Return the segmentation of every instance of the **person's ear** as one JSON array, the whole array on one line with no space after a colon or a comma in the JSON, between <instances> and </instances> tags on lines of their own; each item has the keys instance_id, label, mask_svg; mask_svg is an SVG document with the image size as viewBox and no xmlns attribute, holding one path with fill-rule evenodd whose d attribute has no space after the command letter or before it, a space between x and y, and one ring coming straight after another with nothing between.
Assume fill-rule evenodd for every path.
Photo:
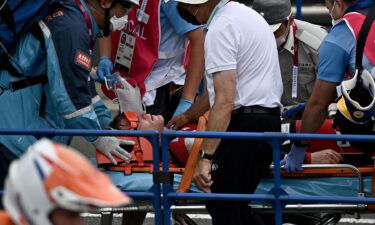
<instances>
[{"instance_id":1,"label":"person's ear","mask_svg":"<svg viewBox=\"0 0 375 225\"><path fill-rule=\"evenodd\" d=\"M112 5L113 0L100 0L100 6L105 9L107 9L111 7Z\"/></svg>"},{"instance_id":2,"label":"person's ear","mask_svg":"<svg viewBox=\"0 0 375 225\"><path fill-rule=\"evenodd\" d=\"M289 19L289 23L287 24L292 25L294 21L294 17L292 14Z\"/></svg>"}]
</instances>

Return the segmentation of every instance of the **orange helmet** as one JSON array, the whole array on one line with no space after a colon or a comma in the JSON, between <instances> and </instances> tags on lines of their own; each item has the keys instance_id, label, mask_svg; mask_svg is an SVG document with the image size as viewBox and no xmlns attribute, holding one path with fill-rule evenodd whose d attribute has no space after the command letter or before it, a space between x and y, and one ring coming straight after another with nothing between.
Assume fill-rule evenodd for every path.
<instances>
[{"instance_id":1,"label":"orange helmet","mask_svg":"<svg viewBox=\"0 0 375 225\"><path fill-rule=\"evenodd\" d=\"M11 164L8 176L5 183L5 189L3 199L4 206L13 220L18 225L52 225L49 216L54 209L59 208L77 212L87 211L94 208L109 207L115 207L127 204L132 200L119 191L104 174L94 167L82 156L75 151L67 147L52 142L46 139L44 139L32 145L22 157Z\"/></svg>"}]
</instances>

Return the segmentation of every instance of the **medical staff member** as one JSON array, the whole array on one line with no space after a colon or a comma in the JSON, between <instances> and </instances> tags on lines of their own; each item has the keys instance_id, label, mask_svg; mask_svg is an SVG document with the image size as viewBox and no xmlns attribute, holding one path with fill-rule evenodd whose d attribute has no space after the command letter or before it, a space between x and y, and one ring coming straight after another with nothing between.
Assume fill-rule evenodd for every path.
<instances>
[{"instance_id":1,"label":"medical staff member","mask_svg":"<svg viewBox=\"0 0 375 225\"><path fill-rule=\"evenodd\" d=\"M166 3L162 0L148 0L145 6L144 14L148 16L147 23L139 20L139 13L129 14L129 21L120 36L112 47L112 54L115 53L115 71L120 71L124 77L128 77L134 79L140 88L144 103L147 113L155 115L163 115L165 122L190 108L196 97L199 85L203 77L204 67L204 33L201 25L196 25L187 22L180 17L177 11L177 2L172 2ZM109 77L112 66L109 56L102 55L99 64L97 73L103 74ZM179 88L184 85L180 100L175 101L176 88ZM106 49L110 49L110 43L101 43L101 52L106 54ZM135 39L134 47L128 47L132 45L129 39ZM122 46L121 41L126 39L127 44ZM157 10L159 6L161 10Z\"/></svg>"},{"instance_id":2,"label":"medical staff member","mask_svg":"<svg viewBox=\"0 0 375 225\"><path fill-rule=\"evenodd\" d=\"M285 106L289 106L307 102L312 92L316 76L318 64L318 51L321 44L327 34L326 30L320 26L296 19L292 15L291 4L290 0L254 0L252 8L263 16L270 26L274 34L276 39L279 56L280 67L283 81L284 90L281 103Z\"/></svg>"},{"instance_id":3,"label":"medical staff member","mask_svg":"<svg viewBox=\"0 0 375 225\"><path fill-rule=\"evenodd\" d=\"M325 3L330 12L334 26L322 44L319 54L319 60L318 75L312 95L309 100L303 116L301 128L301 133L315 133L322 124L326 117L326 111L329 105L334 102L338 93L336 87L346 80L352 78L355 74L356 70L355 66L356 60L357 35L363 23L365 16L369 11L371 6L375 4L374 0L326 0ZM370 120L363 124L359 124L350 120L348 114L342 110L338 111L335 118L336 123L340 129L341 133L364 134L373 134L374 121ZM293 144L291 151L282 162L284 164L287 171L298 171L302 170L302 165L305 154L305 150L308 145L307 141L300 141ZM375 71L374 42L370 41L366 43L364 50L363 63L364 70L370 72L375 78ZM360 143L358 146L354 143L350 143L355 147L358 147L366 153L372 153L374 145L369 143ZM375 36L375 28L372 24L367 40L373 40ZM338 108L348 108L339 102ZM357 117L364 113L358 112Z\"/></svg>"},{"instance_id":4,"label":"medical staff member","mask_svg":"<svg viewBox=\"0 0 375 225\"><path fill-rule=\"evenodd\" d=\"M195 120L210 108L210 113L206 131L268 132L280 132L280 112L282 89L282 83L275 39L266 21L256 12L250 8L237 2L224 0L181 0L178 6L182 17L187 20L196 19L203 24L207 24L207 31L205 43L205 63L207 86L207 92L188 111L171 121L168 125L174 125L177 129L191 121ZM199 188L206 192L221 193L237 193L248 194L253 193L264 174L268 171L272 158L272 148L266 141L244 140L236 140L204 139L200 152L200 159L194 177ZM247 202L219 201L213 201L206 204L214 225L223 224L227 225L254 224L263 224L253 213Z\"/></svg>"},{"instance_id":5,"label":"medical staff member","mask_svg":"<svg viewBox=\"0 0 375 225\"><path fill-rule=\"evenodd\" d=\"M0 98L1 128L35 129L46 128L71 129L88 129L99 130L106 129L111 120L111 115L97 94L93 82L90 78L89 74L92 64L92 49L96 38L100 33L100 28L107 36L110 31L110 19L115 16L120 17L124 16L132 5L138 3L124 0L71 0L62 2L61 6L38 24L41 31L36 34L28 33L22 37L14 55L14 59L17 63L17 67L24 74L35 75L27 80L23 75L18 77L10 75L15 72L11 70L0 70L0 87L13 87L13 89L5 88ZM40 137L30 136L0 136L0 187L2 187L4 178L7 173L10 162L24 153L28 147ZM112 137L89 137L85 138L115 163L112 154L129 161L130 154L121 148L119 144L134 144L130 142L122 142ZM67 137L55 136L53 140L65 144L70 141Z\"/></svg>"},{"instance_id":6,"label":"medical staff member","mask_svg":"<svg viewBox=\"0 0 375 225\"><path fill-rule=\"evenodd\" d=\"M129 204L132 200L116 188L104 173L95 168L81 155L73 150L61 145L56 144L46 139L42 139L29 147L28 151L19 159L13 161L10 167L9 175L7 177L5 190L2 198L6 211L0 211L0 224L7 225L85 225L84 219L80 215L81 212L88 212L89 210L110 207L117 207Z\"/></svg>"}]
</instances>

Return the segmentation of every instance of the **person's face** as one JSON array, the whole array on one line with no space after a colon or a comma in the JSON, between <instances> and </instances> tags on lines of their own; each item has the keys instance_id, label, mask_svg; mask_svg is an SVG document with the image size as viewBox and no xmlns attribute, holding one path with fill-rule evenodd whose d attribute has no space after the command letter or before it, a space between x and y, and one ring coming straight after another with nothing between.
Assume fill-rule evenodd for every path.
<instances>
[{"instance_id":1,"label":"person's face","mask_svg":"<svg viewBox=\"0 0 375 225\"><path fill-rule=\"evenodd\" d=\"M132 3L128 2L122 2L117 4L116 5L113 9L110 16L115 16L119 18L129 14L128 13L133 5Z\"/></svg>"},{"instance_id":2,"label":"person's face","mask_svg":"<svg viewBox=\"0 0 375 225\"><path fill-rule=\"evenodd\" d=\"M188 12L191 15L189 16L195 17L195 18L200 24L204 23L204 22L201 17L200 19L199 13L201 5L194 5L183 3L179 3L178 6L178 8L181 8ZM187 20L188 22L193 23L195 23L194 22ZM186 19L185 17L184 19Z\"/></svg>"},{"instance_id":3,"label":"person's face","mask_svg":"<svg viewBox=\"0 0 375 225\"><path fill-rule=\"evenodd\" d=\"M109 9L112 5L112 0L101 0L100 3L96 2L97 1L91 2L87 2L89 3L88 5L96 21L100 28L104 28L105 20L105 9ZM122 17L128 14L133 4L129 2L122 2L117 4L111 9L109 14L109 18L115 16L118 18Z\"/></svg>"},{"instance_id":4,"label":"person's face","mask_svg":"<svg viewBox=\"0 0 375 225\"><path fill-rule=\"evenodd\" d=\"M283 36L285 36L287 29L287 25L284 23L281 24L281 25L274 33L275 38L277 39Z\"/></svg>"},{"instance_id":5,"label":"person's face","mask_svg":"<svg viewBox=\"0 0 375 225\"><path fill-rule=\"evenodd\" d=\"M53 224L56 225L84 225L84 223L83 219L78 212L73 212L68 210L57 208L59 209L55 209L51 214L51 219Z\"/></svg>"},{"instance_id":6,"label":"person's face","mask_svg":"<svg viewBox=\"0 0 375 225\"><path fill-rule=\"evenodd\" d=\"M119 121L118 126L119 130L130 130L131 128L130 122L125 118L123 118Z\"/></svg>"},{"instance_id":7,"label":"person's face","mask_svg":"<svg viewBox=\"0 0 375 225\"><path fill-rule=\"evenodd\" d=\"M325 0L325 4L327 9L328 9L333 20L338 20L338 19L342 18L347 8L347 7L344 1L342 0Z\"/></svg>"},{"instance_id":8,"label":"person's face","mask_svg":"<svg viewBox=\"0 0 375 225\"><path fill-rule=\"evenodd\" d=\"M178 7L184 8L186 10L193 16L195 16L198 21L202 24L208 23L207 22L213 10L218 2L219 1L214 0L210 0L205 3L201 4L193 4L179 3Z\"/></svg>"}]
</instances>

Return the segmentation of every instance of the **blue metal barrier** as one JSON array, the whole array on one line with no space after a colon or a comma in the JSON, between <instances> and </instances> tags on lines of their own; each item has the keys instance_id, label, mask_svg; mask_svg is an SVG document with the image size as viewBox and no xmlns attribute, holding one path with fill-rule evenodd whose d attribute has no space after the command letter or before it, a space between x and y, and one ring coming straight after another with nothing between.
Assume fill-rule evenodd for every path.
<instances>
[{"instance_id":1,"label":"blue metal barrier","mask_svg":"<svg viewBox=\"0 0 375 225\"><path fill-rule=\"evenodd\" d=\"M302 18L302 0L296 0L296 8L297 10L296 15L296 19L297 19L301 20Z\"/></svg>"},{"instance_id":2,"label":"blue metal barrier","mask_svg":"<svg viewBox=\"0 0 375 225\"><path fill-rule=\"evenodd\" d=\"M153 155L154 159L153 164L154 172L159 172L159 166L160 162L159 155L159 132L155 131L129 131L107 130L86 130L64 129L66 130L58 129L0 129L0 135L31 135L39 137L67 136L115 136L138 137L144 137L148 139L152 144L153 148ZM152 190L152 192L139 192L125 193L133 198L138 199L152 199L153 204L155 212L155 224L160 224L161 218L161 187L159 183L154 183ZM3 191L0 190L0 201L3 194Z\"/></svg>"},{"instance_id":3,"label":"blue metal barrier","mask_svg":"<svg viewBox=\"0 0 375 225\"><path fill-rule=\"evenodd\" d=\"M173 200L182 199L217 200L237 200L242 201L259 200L267 202L272 204L275 211L275 225L282 225L282 210L287 203L350 203L375 204L375 199L371 198L355 197L334 197L330 196L310 197L292 195L288 195L281 187L280 154L280 148L282 143L286 140L342 140L375 142L375 137L370 135L331 135L309 134L262 133L216 132L184 132L166 131L162 133L162 152L163 170L166 174L169 170L169 152L168 147L171 140L177 137L215 138L230 139L248 139L267 140L273 148L274 174L274 186L270 191L268 195L252 194L202 194L180 193L175 193L171 184L163 184L162 190L163 194L164 225L169 225L171 222L171 213L170 208L172 204Z\"/></svg>"},{"instance_id":4,"label":"blue metal barrier","mask_svg":"<svg viewBox=\"0 0 375 225\"><path fill-rule=\"evenodd\" d=\"M130 196L137 199L152 199L155 211L155 224L162 224L169 225L171 222L171 206L174 200L181 199L220 200L231 200L248 201L253 200L270 202L275 210L275 224L282 225L282 210L287 203L346 203L369 204L375 204L375 199L371 198L355 197L336 197L328 196L310 197L294 195L288 195L281 187L280 163L279 162L281 143L286 140L335 140L366 141L375 142L375 137L368 135L330 135L308 134L263 133L216 132L184 132L166 131L161 133L162 149L163 171L166 175L169 170L169 153L168 146L171 140L176 137L218 138L227 139L243 139L266 140L270 143L273 149L274 169L274 186L268 194L203 194L181 193L175 193L171 184L163 184L162 191L159 183L154 183L153 192L139 193L141 192L130 193L126 193ZM31 130L9 129L0 129L0 135L17 135L52 136L139 136L148 138L151 142L153 146L154 161L153 164L155 172L159 172L159 166L160 162L159 155L159 133L155 131L104 131L82 130L63 130L47 129ZM164 211L162 217L162 205ZM0 191L0 196L2 195L2 191Z\"/></svg>"}]
</instances>

